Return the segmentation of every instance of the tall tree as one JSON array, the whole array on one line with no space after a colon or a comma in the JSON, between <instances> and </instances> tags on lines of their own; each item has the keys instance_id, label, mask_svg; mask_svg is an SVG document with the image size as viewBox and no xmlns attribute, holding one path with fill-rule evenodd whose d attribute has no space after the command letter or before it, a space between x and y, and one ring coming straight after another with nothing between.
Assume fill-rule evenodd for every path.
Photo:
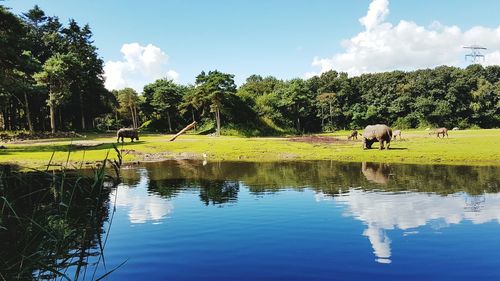
<instances>
[{"instance_id":1,"label":"tall tree","mask_svg":"<svg viewBox=\"0 0 500 281\"><path fill-rule=\"evenodd\" d=\"M79 64L73 54L56 54L47 60L43 65L42 70L34 75L35 80L41 85L46 87L48 89L49 97L47 103L50 109L50 120L52 133L56 133L56 111L57 107L65 102L70 92L69 90L71 83L70 71L73 66Z\"/></svg>"},{"instance_id":2,"label":"tall tree","mask_svg":"<svg viewBox=\"0 0 500 281\"><path fill-rule=\"evenodd\" d=\"M125 88L116 92L118 101L120 106L120 111L124 113L127 112L130 114L130 119L132 123L133 128L138 128L139 124L138 110L137 110L140 101L139 97L137 93L134 89L130 88Z\"/></svg>"},{"instance_id":3,"label":"tall tree","mask_svg":"<svg viewBox=\"0 0 500 281\"><path fill-rule=\"evenodd\" d=\"M201 97L205 104L210 106L210 111L214 113L216 122L216 135L221 135L221 111L225 102L228 100L229 95L234 95L236 92L236 85L234 81L234 75L220 72L216 70L214 71L210 71L206 75L204 71L196 77L195 94Z\"/></svg>"},{"instance_id":4,"label":"tall tree","mask_svg":"<svg viewBox=\"0 0 500 281\"><path fill-rule=\"evenodd\" d=\"M298 133L309 129L313 127L312 123L316 123L317 117L316 108L314 107L315 95L308 87L305 81L301 79L293 79L287 83L285 87L280 88L277 92L280 97L280 107L284 116L293 122ZM320 123L318 122L315 127L319 128Z\"/></svg>"},{"instance_id":5,"label":"tall tree","mask_svg":"<svg viewBox=\"0 0 500 281\"><path fill-rule=\"evenodd\" d=\"M29 132L32 134L34 133L34 127L32 118L31 113L30 104L30 100L34 93L36 92L34 80L31 74L35 72L39 67L39 61L34 58L29 51L23 51L22 57L25 63L23 69L16 71L17 76L18 74L19 80L17 86L18 91L23 93L19 95L23 98L19 98L25 112L25 116Z\"/></svg>"},{"instance_id":6,"label":"tall tree","mask_svg":"<svg viewBox=\"0 0 500 281\"><path fill-rule=\"evenodd\" d=\"M326 119L330 128L332 129L334 125L333 121L334 113L334 109L333 105L336 101L336 94L334 93L320 93L316 98L317 103L320 109L318 113L318 115L321 119L322 124L321 125L323 129L325 125L324 122Z\"/></svg>"},{"instance_id":7,"label":"tall tree","mask_svg":"<svg viewBox=\"0 0 500 281\"><path fill-rule=\"evenodd\" d=\"M72 85L71 90L73 94L73 101L74 107L78 108L80 120L79 121L81 129L86 129L86 117L91 118L91 112L86 109L103 105L95 102L100 100L98 94L104 93L103 61L97 56L97 48L92 43L92 33L88 25L80 27L76 21L70 20L68 26L62 29L63 38L67 51L75 54L80 63L78 68L73 69Z\"/></svg>"},{"instance_id":8,"label":"tall tree","mask_svg":"<svg viewBox=\"0 0 500 281\"><path fill-rule=\"evenodd\" d=\"M15 103L24 104L19 97L19 93L20 85L25 85L26 57L23 52L26 48L26 39L25 41L26 31L22 22L14 15L4 7L0 5L0 94L0 126L4 128L8 120L8 126L11 130L16 125L14 121L15 113Z\"/></svg>"},{"instance_id":9,"label":"tall tree","mask_svg":"<svg viewBox=\"0 0 500 281\"><path fill-rule=\"evenodd\" d=\"M186 88L176 84L171 80L167 79L160 79L152 83L145 86L144 89L143 95L150 97L150 103L154 109L156 115L161 118L166 115L169 132L173 132L172 120L175 116L173 115L178 115L178 108L181 102L183 94Z\"/></svg>"},{"instance_id":10,"label":"tall tree","mask_svg":"<svg viewBox=\"0 0 500 281\"><path fill-rule=\"evenodd\" d=\"M472 92L472 96L473 100L470 105L470 109L472 110L472 122L480 126L487 128L496 127L500 126L500 81L493 84L486 80L487 79L480 78L478 82L478 89Z\"/></svg>"},{"instance_id":11,"label":"tall tree","mask_svg":"<svg viewBox=\"0 0 500 281\"><path fill-rule=\"evenodd\" d=\"M192 123L193 122L197 120L196 116L198 116L199 118L200 113L196 114L195 112L200 110L200 109L203 105L203 103L199 96L196 95L195 87L191 86L187 86L184 93L181 103L179 105L179 110L182 115L189 115L191 116L185 119L191 119Z\"/></svg>"}]
</instances>

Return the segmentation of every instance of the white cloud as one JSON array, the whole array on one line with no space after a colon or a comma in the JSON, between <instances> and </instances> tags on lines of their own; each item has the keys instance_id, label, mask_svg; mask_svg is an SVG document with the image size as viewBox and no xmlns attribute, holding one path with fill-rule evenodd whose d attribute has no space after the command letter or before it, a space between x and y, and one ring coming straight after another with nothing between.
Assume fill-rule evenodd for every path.
<instances>
[{"instance_id":1,"label":"white cloud","mask_svg":"<svg viewBox=\"0 0 500 281\"><path fill-rule=\"evenodd\" d=\"M123 44L120 51L123 55L123 59L118 61L109 61L105 63L104 69L106 80L105 85L108 90L119 89L126 87L131 87L140 93L144 85L152 82L157 79L166 77L178 82L179 75L175 70L166 70L169 56L158 47L151 44L142 46L138 43Z\"/></svg>"},{"instance_id":2,"label":"white cloud","mask_svg":"<svg viewBox=\"0 0 500 281\"><path fill-rule=\"evenodd\" d=\"M421 26L412 21L402 20L396 25L387 22L386 18L389 13L389 0L373 0L370 4L367 14L359 20L365 30L350 38L340 42L345 51L326 58L316 57L312 60L312 65L321 68L318 74L333 69L347 72L351 75L358 75L364 73L397 70L409 70L447 65L459 66L464 64L464 56L467 52L462 46L477 44L483 45L492 50L500 49L500 27L492 28L477 26L464 31L456 26L446 26L436 21L428 26ZM500 51L487 51L484 65L500 64ZM305 74L310 77L314 72Z\"/></svg>"},{"instance_id":3,"label":"white cloud","mask_svg":"<svg viewBox=\"0 0 500 281\"><path fill-rule=\"evenodd\" d=\"M304 74L304 78L308 79L318 75L318 73L314 72L307 72Z\"/></svg>"},{"instance_id":4,"label":"white cloud","mask_svg":"<svg viewBox=\"0 0 500 281\"><path fill-rule=\"evenodd\" d=\"M370 3L367 15L359 19L360 23L364 26L365 26L366 30L371 30L382 22L389 13L389 7L388 9L389 4L388 0L374 0Z\"/></svg>"},{"instance_id":5,"label":"white cloud","mask_svg":"<svg viewBox=\"0 0 500 281\"><path fill-rule=\"evenodd\" d=\"M178 81L179 77L179 73L177 73L177 72L173 70L169 70L166 75L167 77L168 78L175 81Z\"/></svg>"}]
</instances>

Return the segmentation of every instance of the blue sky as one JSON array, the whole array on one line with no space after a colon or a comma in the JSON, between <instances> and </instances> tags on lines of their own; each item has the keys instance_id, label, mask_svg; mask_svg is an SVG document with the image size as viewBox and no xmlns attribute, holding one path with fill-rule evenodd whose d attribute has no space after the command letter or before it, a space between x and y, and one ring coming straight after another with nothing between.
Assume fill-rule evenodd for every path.
<instances>
[{"instance_id":1,"label":"blue sky","mask_svg":"<svg viewBox=\"0 0 500 281\"><path fill-rule=\"evenodd\" d=\"M352 75L395 69L411 69L444 64L464 65L460 47L471 43L486 44L492 53L488 62L495 63L500 60L500 53L496 54L496 46L500 47L500 34L497 29L500 23L495 13L500 10L500 1L486 0L404 0L300 1L270 0L214 1L175 0L165 1L96 1L48 1L8 0L2 3L16 13L22 13L37 4L49 15L57 15L65 24L70 17L83 24L88 23L93 30L95 42L104 61L116 62L108 67L109 75L117 78L116 87L125 85L140 89L144 83L167 73L182 83L192 83L196 75L202 70L216 69L235 74L237 83L242 83L246 77L254 73L286 79L315 75L332 68L348 72ZM131 70L121 50L124 44L131 44L127 50L134 54L150 50L152 60L158 60L158 65L149 61L147 65ZM369 13L373 1L372 25L364 25L358 20ZM140 55L129 55L129 60L142 59ZM431 46L427 46L426 42L437 42ZM401 20L412 24L400 25ZM454 49L451 53L445 51L449 47ZM444 50L431 52L435 48ZM437 57L437 62L433 62L433 57Z\"/></svg>"}]
</instances>

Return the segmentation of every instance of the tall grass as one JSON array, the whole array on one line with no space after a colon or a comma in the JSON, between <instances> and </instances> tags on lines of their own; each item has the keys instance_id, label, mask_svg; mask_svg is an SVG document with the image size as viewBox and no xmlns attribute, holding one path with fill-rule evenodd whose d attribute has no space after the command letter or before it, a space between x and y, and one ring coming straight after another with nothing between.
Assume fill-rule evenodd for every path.
<instances>
[{"instance_id":1,"label":"tall grass","mask_svg":"<svg viewBox=\"0 0 500 281\"><path fill-rule=\"evenodd\" d=\"M0 280L100 280L117 268L106 268L104 250L112 222L114 211L109 209L110 193L120 183L120 168L123 160L120 151L115 147L117 159L110 161L107 156L96 169L89 174L66 170L64 166L58 171L39 170L27 173L19 173L11 166L0 166ZM96 273L99 266L104 267L106 272L99 277ZM110 165L114 174L108 174Z\"/></svg>"}]
</instances>

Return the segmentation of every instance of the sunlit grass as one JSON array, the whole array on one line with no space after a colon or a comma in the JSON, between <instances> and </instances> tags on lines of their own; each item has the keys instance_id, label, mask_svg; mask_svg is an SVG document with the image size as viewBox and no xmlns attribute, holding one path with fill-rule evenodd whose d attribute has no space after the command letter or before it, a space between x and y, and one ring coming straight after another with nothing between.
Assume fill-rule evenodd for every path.
<instances>
[{"instance_id":1,"label":"sunlit grass","mask_svg":"<svg viewBox=\"0 0 500 281\"><path fill-rule=\"evenodd\" d=\"M141 135L140 140L131 144L129 140L119 147L124 150L124 162L141 161L154 161L181 158L203 159L205 154L208 160L272 161L287 160L328 160L351 161L372 161L406 163L443 163L447 164L500 165L500 148L498 144L500 137L500 128L490 130L475 130L449 131L449 138L439 139L434 135L429 136L428 131L420 130L403 131L403 140L392 142L390 151L380 151L376 149L366 150L361 150L361 138L356 141L346 142L348 131L341 131L322 135L337 137L343 141L336 143L316 143L292 142L285 138L248 138L223 136L219 137L192 135L183 135L173 142L169 142L170 135ZM70 150L69 162L75 167L83 164L101 160L111 148L116 139L113 135L91 135L83 139L49 141L18 144L6 143L7 149L0 150L0 162L6 162L15 163L30 167L40 167L46 164L55 150L53 163L64 163ZM82 143L90 144L101 144L94 147L76 147L69 144Z\"/></svg>"}]
</instances>

